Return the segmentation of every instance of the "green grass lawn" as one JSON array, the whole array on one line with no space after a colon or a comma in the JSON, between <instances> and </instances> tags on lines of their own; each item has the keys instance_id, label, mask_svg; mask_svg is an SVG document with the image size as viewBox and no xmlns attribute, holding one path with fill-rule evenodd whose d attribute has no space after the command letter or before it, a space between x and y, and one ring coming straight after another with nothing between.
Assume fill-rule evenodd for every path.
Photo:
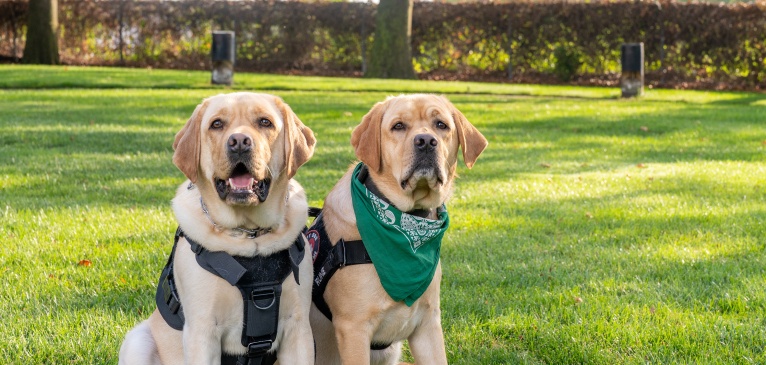
<instances>
[{"instance_id":1,"label":"green grass lawn","mask_svg":"<svg viewBox=\"0 0 766 365\"><path fill-rule=\"evenodd\" d=\"M402 92L445 93L491 142L472 171L460 166L458 186L449 204L452 225L443 242L442 312L448 358L454 364L580 364L766 363L766 94L649 90L641 100L620 100L616 89L444 82L394 81L237 74L233 89L210 87L208 72L2 65L0 73L0 358L15 364L114 364L124 334L153 311L156 280L169 252L175 225L169 202L184 177L171 162L173 137L203 97L233 90L256 90L281 95L318 136L316 155L296 175L316 206L354 158L349 142L351 130L375 102Z\"/></svg>"}]
</instances>

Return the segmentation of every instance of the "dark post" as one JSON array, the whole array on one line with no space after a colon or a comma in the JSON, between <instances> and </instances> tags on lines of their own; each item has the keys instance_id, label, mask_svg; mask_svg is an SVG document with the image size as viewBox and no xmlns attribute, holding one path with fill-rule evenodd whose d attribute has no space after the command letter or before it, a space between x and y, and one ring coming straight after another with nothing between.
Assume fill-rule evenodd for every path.
<instances>
[{"instance_id":1,"label":"dark post","mask_svg":"<svg viewBox=\"0 0 766 365\"><path fill-rule=\"evenodd\" d=\"M231 85L234 71L233 69L235 58L235 45L234 32L230 31L214 31L212 37L212 45L211 49L212 63L212 76L211 83L216 84Z\"/></svg>"},{"instance_id":2,"label":"dark post","mask_svg":"<svg viewBox=\"0 0 766 365\"><path fill-rule=\"evenodd\" d=\"M622 97L632 97L639 96L643 93L644 77L644 50L643 43L626 43L621 46L621 53L622 73L620 82L622 93Z\"/></svg>"}]
</instances>

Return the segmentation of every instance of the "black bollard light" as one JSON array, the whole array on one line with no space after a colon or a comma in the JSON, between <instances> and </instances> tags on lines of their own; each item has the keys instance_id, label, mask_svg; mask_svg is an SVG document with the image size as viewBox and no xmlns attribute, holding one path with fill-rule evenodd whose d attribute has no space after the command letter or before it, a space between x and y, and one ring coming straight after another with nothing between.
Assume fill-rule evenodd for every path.
<instances>
[{"instance_id":1,"label":"black bollard light","mask_svg":"<svg viewBox=\"0 0 766 365\"><path fill-rule=\"evenodd\" d=\"M634 97L639 96L643 93L644 79L644 50L643 43L626 43L621 46L621 56L622 72L620 81L622 93L622 97Z\"/></svg>"},{"instance_id":2,"label":"black bollard light","mask_svg":"<svg viewBox=\"0 0 766 365\"><path fill-rule=\"evenodd\" d=\"M212 45L211 49L212 65L212 76L211 80L212 84L216 84L231 85L234 71L235 53L235 41L234 32L230 31L214 31L212 35Z\"/></svg>"}]
</instances>

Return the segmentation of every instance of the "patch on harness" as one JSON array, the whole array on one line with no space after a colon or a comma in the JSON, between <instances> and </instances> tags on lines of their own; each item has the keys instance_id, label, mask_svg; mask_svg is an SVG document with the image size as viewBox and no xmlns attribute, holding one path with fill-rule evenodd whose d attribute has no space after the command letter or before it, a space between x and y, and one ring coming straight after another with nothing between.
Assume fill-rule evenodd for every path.
<instances>
[{"instance_id":1,"label":"patch on harness","mask_svg":"<svg viewBox=\"0 0 766 365\"><path fill-rule=\"evenodd\" d=\"M310 230L306 233L306 237L311 247L312 262L315 262L317 258L321 241L319 232L316 230Z\"/></svg>"}]
</instances>

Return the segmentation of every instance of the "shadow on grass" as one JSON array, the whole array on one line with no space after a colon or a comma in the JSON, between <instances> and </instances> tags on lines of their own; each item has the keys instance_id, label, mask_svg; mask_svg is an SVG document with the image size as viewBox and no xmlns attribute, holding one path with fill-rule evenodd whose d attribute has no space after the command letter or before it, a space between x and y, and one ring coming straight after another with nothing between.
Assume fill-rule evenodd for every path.
<instances>
[{"instance_id":1,"label":"shadow on grass","mask_svg":"<svg viewBox=\"0 0 766 365\"><path fill-rule=\"evenodd\" d=\"M737 97L729 99L715 100L708 103L715 105L736 105L741 106L745 105L755 107L766 107L766 104L762 104L766 99L766 94L746 93L735 93Z\"/></svg>"},{"instance_id":2,"label":"shadow on grass","mask_svg":"<svg viewBox=\"0 0 766 365\"><path fill-rule=\"evenodd\" d=\"M507 180L520 173L565 174L641 164L707 161L761 161L765 160L763 141L765 131L750 107L703 107L693 105L676 110L655 112L603 120L577 116L530 119L525 121L503 120L480 127L490 143L470 174L472 179Z\"/></svg>"},{"instance_id":3,"label":"shadow on grass","mask_svg":"<svg viewBox=\"0 0 766 365\"><path fill-rule=\"evenodd\" d=\"M766 195L745 185L739 190L722 191L719 181L696 182L700 201L688 201L690 179L664 177L657 188L588 198L576 197L527 201L503 204L503 195L477 202L463 203L453 208L461 212L453 216L481 216L481 212L488 212L494 227L507 227L487 232L470 224L461 226L458 221L447 235L448 241L443 251L446 291L451 287L488 287L488 293L499 292L506 298L494 303L482 303L482 298L467 298L455 311L459 313L485 313L494 307L502 308L536 306L534 302L515 297L514 292L553 293L571 293L572 288L604 296L603 288L613 286L638 289L631 294L630 290L605 294L651 304L665 303L690 312L701 308L705 311L736 312L743 315L766 306L766 299L761 292L750 292L749 304L728 308L722 300L728 292L741 292L744 283L762 281L764 263L761 254L766 247L762 239L766 234ZM654 202L641 202L642 198L659 194L677 198L660 210ZM726 207L753 193L751 202L732 209L721 210L720 206ZM460 205L471 204L471 208Z\"/></svg>"}]
</instances>

